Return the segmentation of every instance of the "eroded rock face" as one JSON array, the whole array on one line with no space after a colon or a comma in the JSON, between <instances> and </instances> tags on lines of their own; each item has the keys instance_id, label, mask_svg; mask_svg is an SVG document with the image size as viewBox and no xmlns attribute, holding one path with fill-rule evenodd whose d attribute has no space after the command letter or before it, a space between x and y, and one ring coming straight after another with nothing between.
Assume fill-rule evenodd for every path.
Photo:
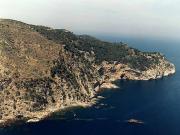
<instances>
[{"instance_id":1,"label":"eroded rock face","mask_svg":"<svg viewBox=\"0 0 180 135\"><path fill-rule=\"evenodd\" d=\"M112 82L118 80L118 79L131 80L149 80L162 78L162 77L174 74L175 72L175 68L174 64L173 64L169 62L165 59L163 58L162 60L160 57L158 64L153 65L146 70L141 71L141 70L131 68L129 65L118 63L120 62L116 62L113 64L111 64L107 62L103 62L102 66L100 67L104 69L104 78L106 82L108 81ZM159 57L158 54L157 57Z\"/></svg>"},{"instance_id":2,"label":"eroded rock face","mask_svg":"<svg viewBox=\"0 0 180 135\"><path fill-rule=\"evenodd\" d=\"M164 57L158 53L144 53L120 44L114 49L112 44L103 42L87 36L77 36L70 32L65 30L55 30L47 27L30 25L21 22L10 20L5 20L1 19L0 22L0 124L4 125L19 121L35 122L46 117L55 111L61 110L65 107L75 105L87 105L91 104L93 98L99 90L101 86L108 87L115 86L110 83L118 79L145 80L154 79L171 74L175 73L175 66L167 61ZM119 49L121 52L120 56L117 51L115 56L110 53L106 57L103 53L99 54L102 50L107 51L108 48L114 50ZM149 60L150 62L145 64L141 64L142 60ZM88 45L85 48L84 45Z\"/></svg>"}]
</instances>

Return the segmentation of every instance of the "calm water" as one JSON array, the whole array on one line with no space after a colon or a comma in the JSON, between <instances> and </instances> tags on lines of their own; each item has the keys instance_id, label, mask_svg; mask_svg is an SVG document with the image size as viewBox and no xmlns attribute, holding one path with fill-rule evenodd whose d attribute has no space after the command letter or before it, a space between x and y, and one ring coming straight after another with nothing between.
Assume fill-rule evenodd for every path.
<instances>
[{"instance_id":1,"label":"calm water","mask_svg":"<svg viewBox=\"0 0 180 135\"><path fill-rule=\"evenodd\" d=\"M0 135L66 135L132 135L180 135L180 67L180 44L177 42L162 42L154 40L134 40L123 39L132 46L136 47L142 50L158 51L162 52L176 65L177 71L175 75L165 78L159 80L149 81L121 81L117 82L121 89L105 91L101 93L105 98L100 101L97 105L91 108L85 109L80 108L72 109L66 112L59 113L56 119L52 119L35 124L23 125L9 128L5 129L0 129ZM131 118L140 119L146 123L143 125L129 125L124 121ZM75 113L77 116L73 117Z\"/></svg>"}]
</instances>

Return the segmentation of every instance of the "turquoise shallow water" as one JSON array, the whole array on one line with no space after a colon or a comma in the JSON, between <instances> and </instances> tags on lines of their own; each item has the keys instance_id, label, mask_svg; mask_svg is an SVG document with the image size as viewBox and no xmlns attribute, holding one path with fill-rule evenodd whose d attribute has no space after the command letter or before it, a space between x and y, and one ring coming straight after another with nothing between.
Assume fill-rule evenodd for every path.
<instances>
[{"instance_id":1,"label":"turquoise shallow water","mask_svg":"<svg viewBox=\"0 0 180 135\"><path fill-rule=\"evenodd\" d=\"M53 119L43 121L37 124L32 124L17 126L9 128L4 129L0 129L0 135L67 135L134 135L180 135L180 59L180 44L177 42L169 42L153 40L140 40L123 39L132 46L144 50L155 51L159 51L166 54L167 58L171 60L176 66L176 74L172 76L157 80L149 81L116 81L120 88L115 90L108 90L99 94L106 98L101 100L97 105L90 108L85 109L81 108L69 109L68 111L60 113ZM129 125L124 121L131 118L140 119L146 123L143 125ZM73 115L76 114L76 117Z\"/></svg>"}]
</instances>

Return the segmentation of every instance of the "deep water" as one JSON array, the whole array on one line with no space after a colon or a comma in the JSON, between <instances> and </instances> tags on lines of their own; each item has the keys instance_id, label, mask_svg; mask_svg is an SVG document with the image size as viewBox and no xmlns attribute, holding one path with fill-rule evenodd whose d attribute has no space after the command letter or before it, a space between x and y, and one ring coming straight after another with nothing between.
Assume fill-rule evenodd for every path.
<instances>
[{"instance_id":1,"label":"deep water","mask_svg":"<svg viewBox=\"0 0 180 135\"><path fill-rule=\"evenodd\" d=\"M58 114L49 120L43 121L37 124L30 124L18 126L10 127L11 128L0 129L0 135L68 135L180 135L180 59L180 42L168 42L156 40L136 39L123 39L133 47L135 47L145 51L159 51L165 54L168 59L173 62L176 66L176 74L169 77L166 77L158 80L146 81L116 81L120 87L119 89L109 90L103 91L100 95L104 96L106 99L101 99L97 105L93 107L85 109L81 108L76 108L65 111ZM126 123L125 121L132 118L139 119L145 122L143 125L131 125Z\"/></svg>"}]
</instances>

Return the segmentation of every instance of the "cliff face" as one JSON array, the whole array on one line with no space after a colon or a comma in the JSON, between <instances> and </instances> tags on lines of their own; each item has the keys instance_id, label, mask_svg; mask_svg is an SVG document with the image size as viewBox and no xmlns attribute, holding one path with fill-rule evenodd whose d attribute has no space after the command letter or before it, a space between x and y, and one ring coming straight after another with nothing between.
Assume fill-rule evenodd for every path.
<instances>
[{"instance_id":1,"label":"cliff face","mask_svg":"<svg viewBox=\"0 0 180 135\"><path fill-rule=\"evenodd\" d=\"M153 53L141 52L122 43L116 44L104 42L88 36L78 36L66 30L57 30L46 27L30 25L21 22L10 20L5 20L1 19L0 22L0 123L3 125L20 120L30 122L39 120L44 118L51 114L52 112L60 110L66 106L79 105L87 105L91 104L93 98L101 87L108 87L104 84L120 79L143 80L155 79L175 73L175 69L174 65L167 61L164 56L158 53Z\"/></svg>"}]
</instances>

